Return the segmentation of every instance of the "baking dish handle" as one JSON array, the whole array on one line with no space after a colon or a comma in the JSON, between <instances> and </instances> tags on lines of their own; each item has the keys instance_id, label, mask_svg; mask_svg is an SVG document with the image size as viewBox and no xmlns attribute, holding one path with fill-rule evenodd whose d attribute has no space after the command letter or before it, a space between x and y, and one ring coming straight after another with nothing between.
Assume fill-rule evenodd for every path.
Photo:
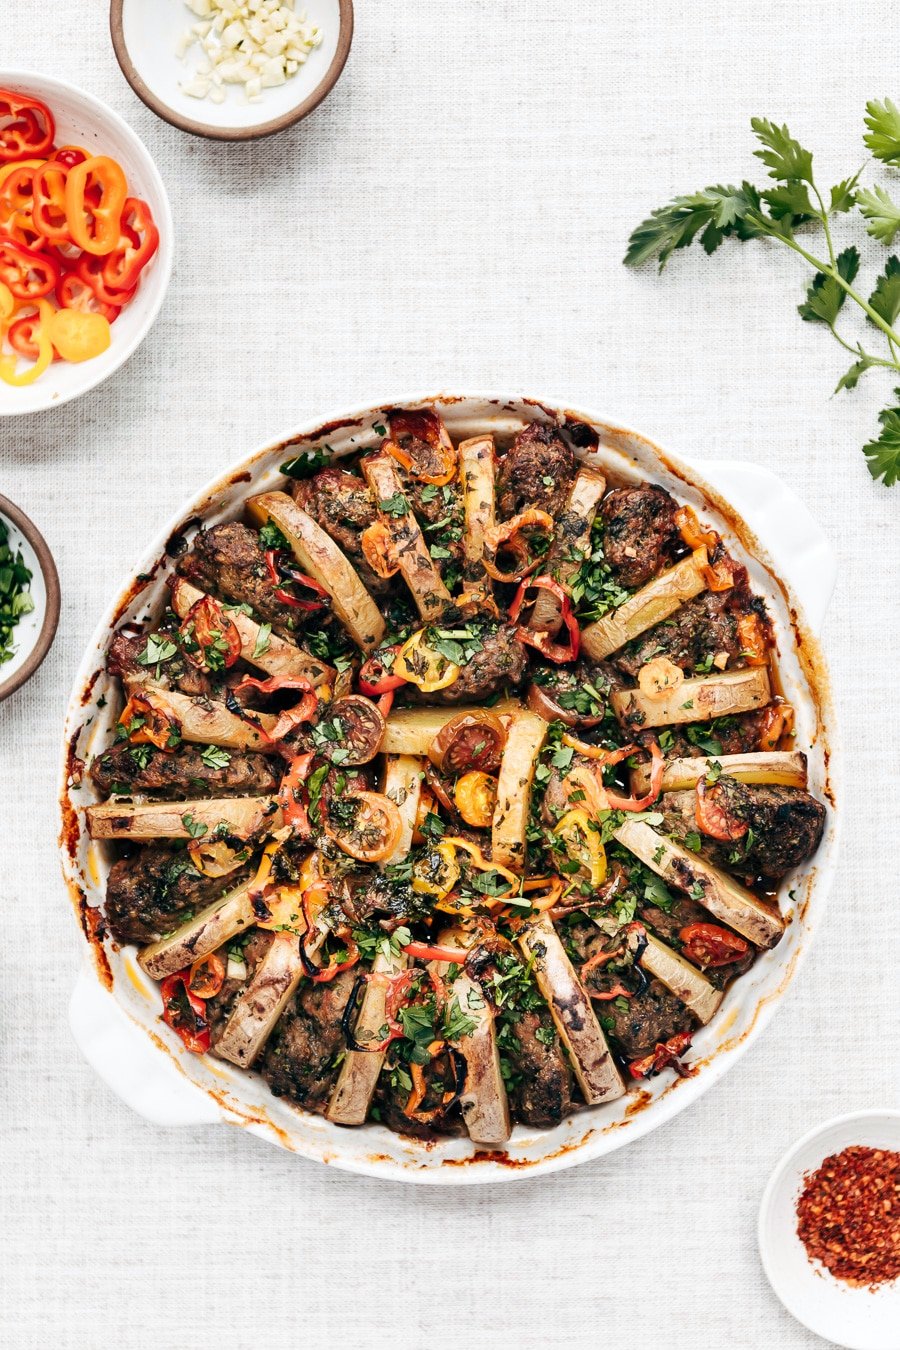
<instances>
[{"instance_id":1,"label":"baking dish handle","mask_svg":"<svg viewBox=\"0 0 900 1350\"><path fill-rule=\"evenodd\" d=\"M85 1059L116 1096L139 1115L153 1123L166 1126L214 1123L223 1119L220 1111L202 1089L189 1081L151 1045L144 1030L136 1026L91 973L81 971L68 1008L70 1027L76 1043Z\"/></svg>"},{"instance_id":2,"label":"baking dish handle","mask_svg":"<svg viewBox=\"0 0 900 1350\"><path fill-rule=\"evenodd\" d=\"M777 476L761 466L731 461L695 461L697 469L728 500L733 501L748 524L792 586L812 631L819 635L837 579L838 562L832 546L804 503Z\"/></svg>"}]
</instances>

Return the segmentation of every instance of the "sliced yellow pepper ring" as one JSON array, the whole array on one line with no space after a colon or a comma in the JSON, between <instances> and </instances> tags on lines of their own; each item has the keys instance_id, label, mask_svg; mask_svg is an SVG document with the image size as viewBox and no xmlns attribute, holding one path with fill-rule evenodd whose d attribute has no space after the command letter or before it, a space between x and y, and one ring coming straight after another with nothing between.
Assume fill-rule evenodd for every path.
<instances>
[{"instance_id":1,"label":"sliced yellow pepper ring","mask_svg":"<svg viewBox=\"0 0 900 1350\"><path fill-rule=\"evenodd\" d=\"M453 889L460 876L460 867L456 861L455 850L449 840L441 840L435 848L416 861L412 870L412 888L416 893L432 897L437 900L442 900Z\"/></svg>"},{"instance_id":2,"label":"sliced yellow pepper ring","mask_svg":"<svg viewBox=\"0 0 900 1350\"><path fill-rule=\"evenodd\" d=\"M21 387L32 384L50 365L53 358L54 350L50 335L50 321L54 312L52 307L45 299L39 299L37 303L39 318L39 323L36 333L38 345L38 356L33 364L20 373L17 370L17 359L15 355L0 355L0 379L14 387Z\"/></svg>"},{"instance_id":3,"label":"sliced yellow pepper ring","mask_svg":"<svg viewBox=\"0 0 900 1350\"><path fill-rule=\"evenodd\" d=\"M0 189L6 179L19 170L27 168L38 168L45 164L47 160L34 158L34 159L19 160L12 163L0 166Z\"/></svg>"},{"instance_id":4,"label":"sliced yellow pepper ring","mask_svg":"<svg viewBox=\"0 0 900 1350\"><path fill-rule=\"evenodd\" d=\"M0 321L8 319L12 316L16 307L16 299L5 284L0 283Z\"/></svg>"},{"instance_id":5,"label":"sliced yellow pepper ring","mask_svg":"<svg viewBox=\"0 0 900 1350\"><path fill-rule=\"evenodd\" d=\"M531 907L532 913L541 913L553 907L561 899L565 889L565 884L561 878L557 876L537 877L526 879L523 884L523 891L528 897ZM545 893L535 895L530 892L541 890L546 887Z\"/></svg>"},{"instance_id":6,"label":"sliced yellow pepper ring","mask_svg":"<svg viewBox=\"0 0 900 1350\"><path fill-rule=\"evenodd\" d=\"M62 309L52 313L49 321L51 342L62 359L74 363L91 359L108 349L111 343L111 331L108 319L100 314L82 312L74 309Z\"/></svg>"},{"instance_id":7,"label":"sliced yellow pepper ring","mask_svg":"<svg viewBox=\"0 0 900 1350\"><path fill-rule=\"evenodd\" d=\"M554 832L563 843L569 858L578 863L588 875L592 887L599 887L607 876L607 859L599 834L587 811L579 807L566 813L557 824Z\"/></svg>"},{"instance_id":8,"label":"sliced yellow pepper ring","mask_svg":"<svg viewBox=\"0 0 900 1350\"><path fill-rule=\"evenodd\" d=\"M391 673L415 685L424 692L428 693L440 690L455 682L460 672L460 667L427 643L425 639L425 628L414 632L403 645L395 658Z\"/></svg>"},{"instance_id":9,"label":"sliced yellow pepper ring","mask_svg":"<svg viewBox=\"0 0 900 1350\"><path fill-rule=\"evenodd\" d=\"M257 927L271 931L289 931L301 935L305 932L306 927L302 902L305 888L297 884L288 884L278 888L265 897L264 902L270 913L269 918L256 918Z\"/></svg>"}]
</instances>

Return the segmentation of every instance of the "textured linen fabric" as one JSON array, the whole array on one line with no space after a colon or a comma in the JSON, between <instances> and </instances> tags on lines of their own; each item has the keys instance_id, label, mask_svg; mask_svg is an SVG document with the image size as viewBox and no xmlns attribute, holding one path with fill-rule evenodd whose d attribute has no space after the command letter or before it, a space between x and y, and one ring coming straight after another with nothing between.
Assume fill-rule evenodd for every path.
<instances>
[{"instance_id":1,"label":"textured linen fabric","mask_svg":"<svg viewBox=\"0 0 900 1350\"><path fill-rule=\"evenodd\" d=\"M0 423L0 487L40 524L58 560L64 599L58 639L39 675L0 709L0 906L0 1343L9 1350L150 1350L187 1345L278 1348L487 1344L533 1350L630 1345L669 1349L819 1345L771 1295L756 1254L755 1221L761 1190L776 1159L799 1134L834 1113L898 1102L898 599L900 492L872 484L859 451L890 388L876 373L855 394L829 397L848 359L821 329L799 322L800 261L768 244L678 256L661 279L620 266L629 229L674 193L763 172L751 156L750 115L787 120L831 183L858 167L865 99L899 95L893 4L776 0L764 6L519 0L358 0L356 38L343 80L316 115L272 141L228 147L190 138L161 123L131 94L113 58L102 0L7 1L0 26L0 65L36 68L86 86L128 118L155 156L172 196L177 232L176 271L162 315L138 354L99 390L52 413ZM296 1159L234 1129L160 1130L135 1117L82 1063L66 1029L66 1007L82 951L57 868L55 789L62 714L75 667L99 614L149 538L190 492L269 436L320 413L437 387L542 392L609 414L688 456L749 460L775 469L821 520L842 562L825 634L848 757L842 865L814 950L772 1027L722 1082L673 1122L612 1157L546 1178L481 1189L407 1188L358 1178Z\"/></svg>"}]
</instances>

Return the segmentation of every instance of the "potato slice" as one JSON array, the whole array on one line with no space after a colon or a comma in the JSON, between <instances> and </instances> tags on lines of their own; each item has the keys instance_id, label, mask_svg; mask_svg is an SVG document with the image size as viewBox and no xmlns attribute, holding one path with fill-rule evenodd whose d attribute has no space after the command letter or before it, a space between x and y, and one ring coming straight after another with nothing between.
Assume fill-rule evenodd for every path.
<instances>
[{"instance_id":1,"label":"potato slice","mask_svg":"<svg viewBox=\"0 0 900 1350\"><path fill-rule=\"evenodd\" d=\"M192 697L140 679L125 681L129 691L138 693L177 724L182 739L191 743L210 744L231 749L267 750L272 746L256 727L228 709L223 702L203 697ZM270 732L278 719L271 714L253 711L252 715L265 732Z\"/></svg>"},{"instance_id":2,"label":"potato slice","mask_svg":"<svg viewBox=\"0 0 900 1350\"><path fill-rule=\"evenodd\" d=\"M220 1037L211 1047L214 1054L243 1068L251 1067L297 988L305 972L299 953L299 940L296 935L281 933L276 935L250 981L238 997ZM311 958L324 941L325 934L321 932L307 945L307 953Z\"/></svg>"},{"instance_id":3,"label":"potato slice","mask_svg":"<svg viewBox=\"0 0 900 1350\"><path fill-rule=\"evenodd\" d=\"M248 513L254 521L262 524L269 520L274 522L285 536L302 570L327 590L331 597L333 612L360 648L369 653L377 647L384 633L384 621L376 604L367 591L351 563L331 538L293 499L283 492L267 492L251 498L246 504Z\"/></svg>"},{"instance_id":4,"label":"potato slice","mask_svg":"<svg viewBox=\"0 0 900 1350\"><path fill-rule=\"evenodd\" d=\"M242 885L209 906L169 935L143 948L138 955L138 963L151 978L160 981L216 950L238 934L254 926L256 920L250 897L253 881L251 877Z\"/></svg>"},{"instance_id":5,"label":"potato slice","mask_svg":"<svg viewBox=\"0 0 900 1350\"><path fill-rule=\"evenodd\" d=\"M636 591L624 604L582 630L582 649L593 660L605 659L635 637L668 618L687 601L706 589L707 583L704 572L708 559L705 549L698 549Z\"/></svg>"},{"instance_id":6,"label":"potato slice","mask_svg":"<svg viewBox=\"0 0 900 1350\"><path fill-rule=\"evenodd\" d=\"M424 623L434 623L453 602L426 544L416 517L410 509L403 510L402 505L406 501L393 460L385 453L363 457L360 466L378 506L381 519L390 532L396 555L396 562ZM392 503L391 510L384 510L384 503Z\"/></svg>"},{"instance_id":7,"label":"potato slice","mask_svg":"<svg viewBox=\"0 0 900 1350\"><path fill-rule=\"evenodd\" d=\"M326 1112L327 1118L335 1123L349 1126L364 1124L384 1061L384 1052L350 1049L346 1055ZM382 866L402 860L409 853L420 800L422 783L421 760L409 756L388 756L382 790L398 807L403 825L403 832L394 854ZM376 982L368 982L363 996L355 1027L355 1035L360 1044L380 1041L386 1018L386 987ZM372 973L392 976L401 973L410 963L403 952L378 951L371 966Z\"/></svg>"},{"instance_id":8,"label":"potato slice","mask_svg":"<svg viewBox=\"0 0 900 1350\"><path fill-rule=\"evenodd\" d=\"M386 732L381 748L383 752L390 754L426 756L433 740L448 721L460 714L486 712L505 717L521 709L520 701L512 699L501 699L492 708L455 706L442 707L418 707L406 708L391 712L386 720Z\"/></svg>"},{"instance_id":9,"label":"potato slice","mask_svg":"<svg viewBox=\"0 0 900 1350\"><path fill-rule=\"evenodd\" d=\"M667 792L693 789L701 778L705 777L713 764L719 766L722 774L746 783L759 784L777 784L805 789L807 785L807 756L801 752L761 752L730 755L689 757L673 759L665 763L662 791ZM642 764L631 769L630 780L634 796L643 796L650 788L650 767Z\"/></svg>"},{"instance_id":10,"label":"potato slice","mask_svg":"<svg viewBox=\"0 0 900 1350\"><path fill-rule=\"evenodd\" d=\"M689 894L714 915L757 946L765 948L774 946L784 933L784 923L780 916L761 902L749 891L726 873L655 830L644 821L632 820L624 823L615 832L615 838L667 883Z\"/></svg>"},{"instance_id":11,"label":"potato slice","mask_svg":"<svg viewBox=\"0 0 900 1350\"><path fill-rule=\"evenodd\" d=\"M637 688L614 691L609 701L622 726L631 731L668 725L708 721L720 716L751 711L767 705L772 697L767 666L758 666L726 672L720 675L685 680L666 697L650 697Z\"/></svg>"},{"instance_id":12,"label":"potato slice","mask_svg":"<svg viewBox=\"0 0 900 1350\"><path fill-rule=\"evenodd\" d=\"M460 600L461 605L468 603L496 611L491 581L483 565L485 533L495 522L495 465L493 436L481 435L462 441L458 448L460 477L462 489L465 522L464 543L463 595Z\"/></svg>"},{"instance_id":13,"label":"potato slice","mask_svg":"<svg viewBox=\"0 0 900 1350\"><path fill-rule=\"evenodd\" d=\"M89 833L94 839L122 839L147 840L160 838L205 840L221 827L223 832L246 841L261 832L278 829L281 824L281 811L275 796L190 800L172 802L108 802L87 807L86 813Z\"/></svg>"},{"instance_id":14,"label":"potato slice","mask_svg":"<svg viewBox=\"0 0 900 1350\"><path fill-rule=\"evenodd\" d=\"M578 470L571 488L566 508L557 522L552 545L540 571L554 579L570 594L570 582L581 565L581 561L590 551L591 530L595 516L606 487L606 480L602 473L588 467L583 467ZM554 637L559 630L562 622L562 608L558 599L549 591L539 589L529 623L530 629L547 632Z\"/></svg>"},{"instance_id":15,"label":"potato slice","mask_svg":"<svg viewBox=\"0 0 900 1350\"><path fill-rule=\"evenodd\" d=\"M588 1105L615 1100L624 1094L625 1088L588 995L577 975L549 918L543 918L525 929L517 940L527 960L533 959L535 980L548 1005L559 1035L569 1055L578 1084Z\"/></svg>"},{"instance_id":16,"label":"potato slice","mask_svg":"<svg viewBox=\"0 0 900 1350\"><path fill-rule=\"evenodd\" d=\"M492 826L492 861L521 872L524 868L526 857L526 832L529 814L531 790L539 755L548 731L547 721L520 707L510 719L497 785L497 797Z\"/></svg>"},{"instance_id":17,"label":"potato slice","mask_svg":"<svg viewBox=\"0 0 900 1350\"><path fill-rule=\"evenodd\" d=\"M264 671L271 676L284 676L292 678L305 678L315 687L332 682L335 674L334 670L273 632L266 635L261 634L260 626L254 619L235 608L226 608L227 616L236 628L241 640L241 657L248 663ZM185 619L192 606L206 597L204 593L181 577L173 577L171 584L171 602L173 610L181 619Z\"/></svg>"}]
</instances>

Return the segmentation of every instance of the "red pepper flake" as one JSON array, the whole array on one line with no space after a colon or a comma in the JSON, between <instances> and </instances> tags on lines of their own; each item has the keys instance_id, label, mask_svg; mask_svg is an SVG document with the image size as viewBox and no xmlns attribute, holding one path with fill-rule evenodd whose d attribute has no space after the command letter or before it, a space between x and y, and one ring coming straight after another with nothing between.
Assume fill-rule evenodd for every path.
<instances>
[{"instance_id":1,"label":"red pepper flake","mask_svg":"<svg viewBox=\"0 0 900 1350\"><path fill-rule=\"evenodd\" d=\"M900 1153L861 1146L853 1146L826 1158L817 1171L805 1175L805 1186L797 1205L798 1234L812 1260L819 1260L834 1277L853 1285L872 1288L900 1278Z\"/></svg>"}]
</instances>

